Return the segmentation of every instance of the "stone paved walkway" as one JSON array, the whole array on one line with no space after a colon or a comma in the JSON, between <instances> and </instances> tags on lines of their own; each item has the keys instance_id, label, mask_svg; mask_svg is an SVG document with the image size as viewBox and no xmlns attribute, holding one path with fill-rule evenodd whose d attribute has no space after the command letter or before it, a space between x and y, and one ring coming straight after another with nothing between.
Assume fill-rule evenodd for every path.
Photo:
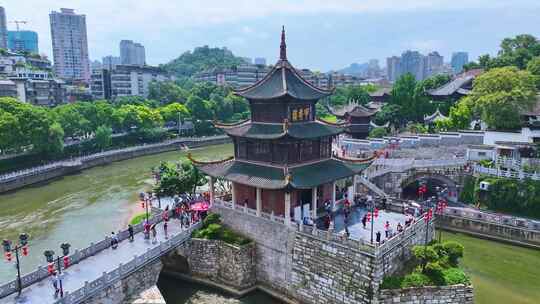
<instances>
[{"instance_id":1,"label":"stone paved walkway","mask_svg":"<svg viewBox=\"0 0 540 304\"><path fill-rule=\"evenodd\" d=\"M121 263L125 264L133 259L134 255L140 255L148 250L159 246L159 241L165 241L163 227L163 223L156 225L157 235L157 244L152 244L149 240L145 240L142 232L135 235L135 241L130 243L128 239L120 242L118 248L114 250L110 248L104 250L94 256L88 258L62 272L62 283L64 291L68 291L72 292L83 286L86 281L90 282L102 276L103 272L107 272L115 268ZM0 303L4 304L17 303L46 304L55 302L53 286L50 277L43 280L38 283L25 288L22 293L22 301L16 302L16 294L0 299ZM171 219L168 225L169 237L177 235L183 231L180 227L180 221L176 219Z\"/></svg>"},{"instance_id":2,"label":"stone paved walkway","mask_svg":"<svg viewBox=\"0 0 540 304\"><path fill-rule=\"evenodd\" d=\"M352 239L358 240L371 241L371 222L366 222L366 228L364 229L361 221L363 216L369 211L367 209L358 207L353 207L349 217L348 230ZM383 210L379 210L379 216L374 220L373 238L375 242L376 231L381 231L381 241L384 240L385 236L384 224L388 221L395 234L397 231L397 222L404 226L407 216L403 214L394 212L390 212ZM342 210L339 210L334 219L335 231L340 234L344 234L345 232L344 215Z\"/></svg>"}]
</instances>

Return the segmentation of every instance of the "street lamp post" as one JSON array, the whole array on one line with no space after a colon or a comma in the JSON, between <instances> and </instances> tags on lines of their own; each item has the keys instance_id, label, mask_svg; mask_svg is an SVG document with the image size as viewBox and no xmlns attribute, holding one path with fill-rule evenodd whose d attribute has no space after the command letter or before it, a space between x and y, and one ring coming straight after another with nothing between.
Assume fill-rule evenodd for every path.
<instances>
[{"instance_id":1,"label":"street lamp post","mask_svg":"<svg viewBox=\"0 0 540 304\"><path fill-rule=\"evenodd\" d=\"M375 217L376 219L378 216L378 210L379 209L375 208L375 202L371 199L369 200L370 210L368 214L368 220L370 220L371 224L371 244L373 244L374 226Z\"/></svg>"},{"instance_id":2,"label":"street lamp post","mask_svg":"<svg viewBox=\"0 0 540 304\"><path fill-rule=\"evenodd\" d=\"M54 256L55 252L52 250L48 250L44 251L44 255L48 264L48 271L51 276L54 272L55 266L56 261L56 270L58 271L59 285L60 297L62 298L64 295L62 280L62 266L60 262L62 258L63 264L63 268L66 269L70 265L69 256L69 248L72 246L68 243L62 243L60 246L62 250L62 256L58 255L55 260Z\"/></svg>"},{"instance_id":3,"label":"street lamp post","mask_svg":"<svg viewBox=\"0 0 540 304\"><path fill-rule=\"evenodd\" d=\"M424 270L427 263L427 249L429 234L429 223L432 218L433 214L432 213L432 208L429 208L425 214L424 219L426 223L426 232L425 236L424 253L423 270Z\"/></svg>"},{"instance_id":4,"label":"street lamp post","mask_svg":"<svg viewBox=\"0 0 540 304\"><path fill-rule=\"evenodd\" d=\"M22 292L22 286L20 266L20 259L19 252L20 250L23 256L28 256L28 240L29 236L25 233L21 233L19 236L19 243L13 248L11 248L12 243L10 240L4 239L2 243L6 260L11 263L12 255L14 251L16 259L17 279L18 297L20 297Z\"/></svg>"},{"instance_id":5,"label":"street lamp post","mask_svg":"<svg viewBox=\"0 0 540 304\"><path fill-rule=\"evenodd\" d=\"M440 219L444 213L444 211L448 205L446 201L442 200L437 203L436 214L437 214ZM441 243L442 239L442 231L443 230L439 229L438 242Z\"/></svg>"},{"instance_id":6,"label":"street lamp post","mask_svg":"<svg viewBox=\"0 0 540 304\"><path fill-rule=\"evenodd\" d=\"M144 223L144 239L148 239L150 238L149 233L149 220L148 203L147 194L143 192L142 191L139 195L139 197L141 201L142 206L145 210L146 214L146 220Z\"/></svg>"}]
</instances>

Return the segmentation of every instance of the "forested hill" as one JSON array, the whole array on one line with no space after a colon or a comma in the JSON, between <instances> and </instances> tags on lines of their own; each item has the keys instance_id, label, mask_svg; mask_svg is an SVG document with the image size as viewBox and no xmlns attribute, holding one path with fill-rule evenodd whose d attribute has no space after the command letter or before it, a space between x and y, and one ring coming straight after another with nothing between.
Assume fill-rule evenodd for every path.
<instances>
[{"instance_id":1,"label":"forested hill","mask_svg":"<svg viewBox=\"0 0 540 304\"><path fill-rule=\"evenodd\" d=\"M228 68L239 65L242 61L241 57L236 57L231 51L225 48L211 48L206 46L196 48L192 51L187 51L175 59L166 64L160 66L179 77L185 76L189 77L200 71L213 68Z\"/></svg>"}]
</instances>

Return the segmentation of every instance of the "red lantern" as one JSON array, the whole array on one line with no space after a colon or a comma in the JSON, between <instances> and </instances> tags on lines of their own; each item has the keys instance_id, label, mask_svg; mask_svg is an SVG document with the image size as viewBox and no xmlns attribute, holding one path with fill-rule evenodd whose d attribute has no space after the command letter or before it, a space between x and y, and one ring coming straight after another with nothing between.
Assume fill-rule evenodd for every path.
<instances>
[{"instance_id":1,"label":"red lantern","mask_svg":"<svg viewBox=\"0 0 540 304\"><path fill-rule=\"evenodd\" d=\"M368 223L371 219L371 213L367 213L366 219Z\"/></svg>"},{"instance_id":2,"label":"red lantern","mask_svg":"<svg viewBox=\"0 0 540 304\"><path fill-rule=\"evenodd\" d=\"M68 268L70 264L70 260L68 256L64 256L63 258L63 262L64 268Z\"/></svg>"},{"instance_id":3,"label":"red lantern","mask_svg":"<svg viewBox=\"0 0 540 304\"><path fill-rule=\"evenodd\" d=\"M12 256L11 251L7 251L6 253L5 251L5 258L7 262L11 262L12 258Z\"/></svg>"},{"instance_id":4,"label":"red lantern","mask_svg":"<svg viewBox=\"0 0 540 304\"><path fill-rule=\"evenodd\" d=\"M374 218L377 218L378 216L379 211L376 207L374 210Z\"/></svg>"},{"instance_id":5,"label":"red lantern","mask_svg":"<svg viewBox=\"0 0 540 304\"><path fill-rule=\"evenodd\" d=\"M22 252L23 256L27 256L28 254L28 245L26 245L22 247Z\"/></svg>"},{"instance_id":6,"label":"red lantern","mask_svg":"<svg viewBox=\"0 0 540 304\"><path fill-rule=\"evenodd\" d=\"M49 274L53 274L55 269L54 264L55 263L49 263L47 266L47 270Z\"/></svg>"},{"instance_id":7,"label":"red lantern","mask_svg":"<svg viewBox=\"0 0 540 304\"><path fill-rule=\"evenodd\" d=\"M145 202L144 201L140 201L141 205L141 209L142 207L144 210L145 206Z\"/></svg>"}]
</instances>

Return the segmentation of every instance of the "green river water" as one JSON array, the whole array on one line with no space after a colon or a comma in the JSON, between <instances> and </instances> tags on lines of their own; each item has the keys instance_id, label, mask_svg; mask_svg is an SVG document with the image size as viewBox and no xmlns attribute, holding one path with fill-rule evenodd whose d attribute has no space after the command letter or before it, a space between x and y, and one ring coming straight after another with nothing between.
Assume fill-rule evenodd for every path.
<instances>
[{"instance_id":1,"label":"green river water","mask_svg":"<svg viewBox=\"0 0 540 304\"><path fill-rule=\"evenodd\" d=\"M60 252L59 245L63 242L70 242L74 248L81 248L108 235L112 231L125 227L131 215L142 212L137 202L137 193L151 187L150 168L156 166L162 161L177 161L186 157L186 152L175 151L137 158L87 170L42 184L24 188L10 193L0 195L0 238L15 239L20 232L30 233L30 256L22 258L22 268L24 273L34 270L39 264L44 265L43 250L50 249ZM455 239L465 245L465 258L462 265L472 277L475 288L476 303L484 304L515 303L520 304L539 303L540 295L538 285L540 281L540 252L499 243L481 240L458 234L445 234L446 239ZM241 299L235 299L215 290L202 286L173 279L161 277L158 285L169 304L266 304L279 302L262 293L255 292ZM220 159L232 155L232 145L218 145L191 150L196 159ZM13 264L2 262L0 266L0 283L14 279L16 272Z\"/></svg>"}]
</instances>

